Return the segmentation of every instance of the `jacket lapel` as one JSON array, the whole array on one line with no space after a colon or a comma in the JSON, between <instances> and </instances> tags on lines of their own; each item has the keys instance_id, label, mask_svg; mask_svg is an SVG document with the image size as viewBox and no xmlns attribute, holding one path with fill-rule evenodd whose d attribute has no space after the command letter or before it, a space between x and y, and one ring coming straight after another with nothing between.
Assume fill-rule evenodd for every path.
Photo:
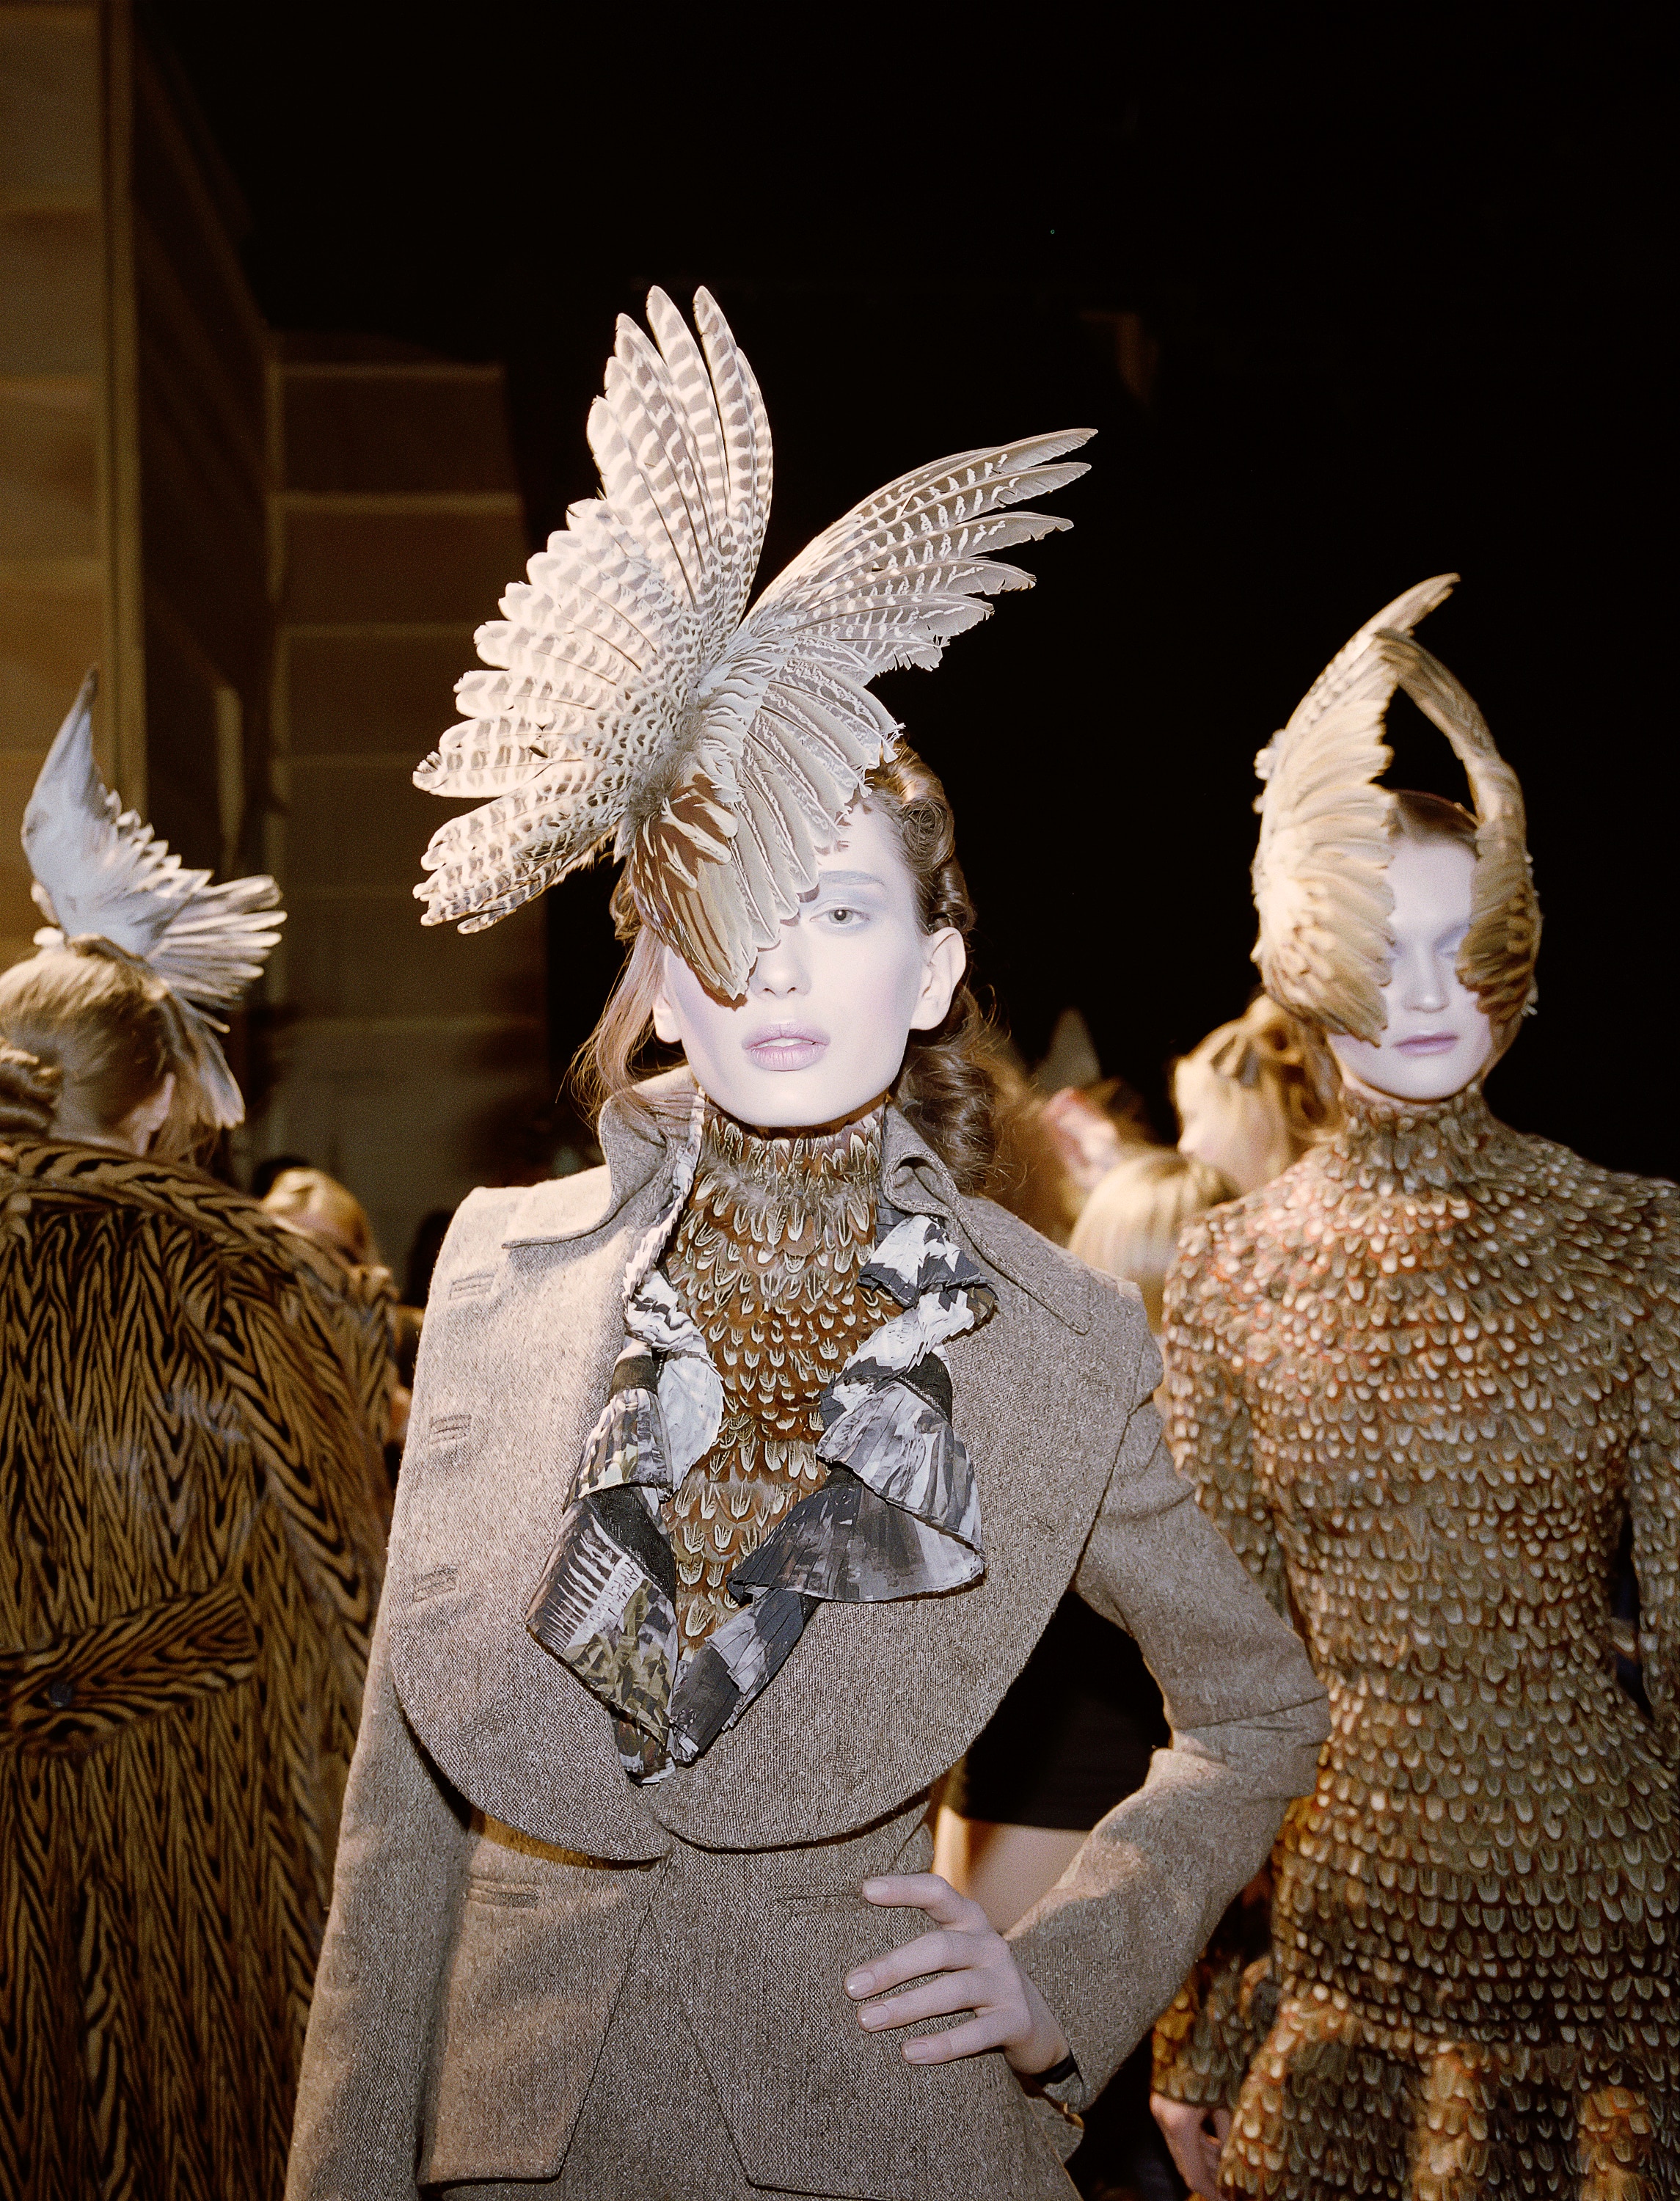
<instances>
[{"instance_id":1,"label":"jacket lapel","mask_svg":"<svg viewBox=\"0 0 1680 2201\"><path fill-rule=\"evenodd\" d=\"M479 1194L461 1210L440 1260L428 1309L416 1382L415 1430L398 1489L388 1596L394 1682L405 1713L434 1761L469 1803L536 1839L597 1857L633 1860L662 1854L670 1843L620 1767L609 1714L526 1630L524 1611L557 1535L584 1439L603 1402L624 1330L620 1288L631 1253L669 1195L670 1155L608 1113L602 1130L608 1167L515 1194Z\"/></svg>"},{"instance_id":2,"label":"jacket lapel","mask_svg":"<svg viewBox=\"0 0 1680 2201\"><path fill-rule=\"evenodd\" d=\"M620 1285L630 1255L670 1195L670 1152L606 1118L607 1170L518 1194L481 1194L464 1210L440 1263L417 1382L418 1439L400 1484L391 1587L393 1670L403 1709L438 1767L472 1804L537 1839L597 1857L627 1859L663 1853L673 1836L731 1849L811 1842L880 1818L941 1777L980 1729L1036 1641L1078 1563L1130 1407L1131 1358L1116 1354L1100 1312L1110 1300L1084 1271L997 1208L958 1196L943 1165L891 1110L884 1142L884 1196L902 1212L939 1213L997 1284L1000 1308L985 1327L949 1347L955 1426L978 1478L987 1569L979 1582L948 1594L885 1603L820 1605L772 1684L695 1764L638 1790L620 1769L609 1711L526 1630L525 1607L555 1541L585 1437L602 1407L623 1334ZM681 1073L661 1082L674 1112L689 1085ZM1068 1370L1065 1382L1022 1381L1022 1370ZM1077 1342L1096 1325L1094 1353Z\"/></svg>"}]
</instances>

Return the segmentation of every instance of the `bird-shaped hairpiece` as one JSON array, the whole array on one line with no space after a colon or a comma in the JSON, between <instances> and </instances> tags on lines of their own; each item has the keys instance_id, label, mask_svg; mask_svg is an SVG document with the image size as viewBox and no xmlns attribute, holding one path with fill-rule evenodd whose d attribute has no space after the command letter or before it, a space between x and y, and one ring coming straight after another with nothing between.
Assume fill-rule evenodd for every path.
<instances>
[{"instance_id":1,"label":"bird-shaped hairpiece","mask_svg":"<svg viewBox=\"0 0 1680 2201\"><path fill-rule=\"evenodd\" d=\"M1477 995L1496 1032L1504 1029L1531 1001L1541 920L1526 848L1524 804L1517 776L1500 756L1480 712L1455 678L1412 637L1413 627L1448 596L1459 577L1449 573L1422 582L1376 613L1336 655L1254 764L1265 787L1256 803L1262 821L1252 875L1260 933L1254 954L1270 995L1325 1029L1375 1043L1386 1026L1382 996L1393 943L1387 926L1394 902L1385 874L1393 850L1390 795L1376 783L1393 755L1383 737L1385 713L1396 688L1401 686L1450 742L1464 766L1477 809L1477 863L1471 927L1457 960L1460 979Z\"/></svg>"},{"instance_id":2,"label":"bird-shaped hairpiece","mask_svg":"<svg viewBox=\"0 0 1680 2201\"><path fill-rule=\"evenodd\" d=\"M97 676L90 672L41 768L24 816L21 840L33 876L32 897L49 925L34 935L36 946L50 950L87 935L104 938L147 966L177 998L201 1054L200 1073L217 1124L229 1127L244 1120L244 1103L215 1035L225 1029L212 1012L232 1007L260 973L285 922L275 881L263 875L212 885L210 872L188 868L105 784L93 754L91 715Z\"/></svg>"},{"instance_id":3,"label":"bird-shaped hairpiece","mask_svg":"<svg viewBox=\"0 0 1680 2201\"><path fill-rule=\"evenodd\" d=\"M709 293L696 294L696 339L667 296L655 288L647 301L653 339L624 316L587 430L602 496L576 505L475 640L485 666L458 684L463 718L414 775L417 784L441 795L488 798L438 829L425 855L424 922L482 930L614 846L642 918L724 999L740 995L754 962L816 880L817 860L900 731L866 684L890 667L936 665L949 639L990 614L988 595L1031 585L1031 576L988 555L1067 527L1066 519L1011 508L1087 471L1060 461L1092 432L1078 430L948 457L891 482L819 536L747 611L771 502L772 439L759 385Z\"/></svg>"}]
</instances>

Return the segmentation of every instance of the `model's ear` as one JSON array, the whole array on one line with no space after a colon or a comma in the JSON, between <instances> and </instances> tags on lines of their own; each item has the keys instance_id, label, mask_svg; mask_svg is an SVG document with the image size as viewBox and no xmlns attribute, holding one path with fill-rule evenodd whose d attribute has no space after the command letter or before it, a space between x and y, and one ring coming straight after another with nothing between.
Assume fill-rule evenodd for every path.
<instances>
[{"instance_id":1,"label":"model's ear","mask_svg":"<svg viewBox=\"0 0 1680 2201\"><path fill-rule=\"evenodd\" d=\"M946 927L931 936L925 945L923 984L909 1026L912 1030L935 1030L944 1019L966 967L966 949L962 937L955 929Z\"/></svg>"},{"instance_id":2,"label":"model's ear","mask_svg":"<svg viewBox=\"0 0 1680 2201\"><path fill-rule=\"evenodd\" d=\"M114 1136L142 1157L150 1152L152 1142L169 1115L176 1090L176 1076L173 1071L167 1073L156 1089L135 1106L119 1124L112 1128Z\"/></svg>"},{"instance_id":3,"label":"model's ear","mask_svg":"<svg viewBox=\"0 0 1680 2201\"><path fill-rule=\"evenodd\" d=\"M660 982L652 1003L652 1016L655 1035L662 1044L681 1044L684 1036L679 1018L673 1001L669 986L671 949L663 944L660 950Z\"/></svg>"}]
</instances>

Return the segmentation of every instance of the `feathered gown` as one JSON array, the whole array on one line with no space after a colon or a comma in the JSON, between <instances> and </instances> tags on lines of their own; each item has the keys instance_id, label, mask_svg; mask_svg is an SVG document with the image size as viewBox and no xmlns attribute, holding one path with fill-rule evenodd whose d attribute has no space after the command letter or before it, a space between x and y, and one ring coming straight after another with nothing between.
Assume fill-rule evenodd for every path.
<instances>
[{"instance_id":1,"label":"feathered gown","mask_svg":"<svg viewBox=\"0 0 1680 2201\"><path fill-rule=\"evenodd\" d=\"M1352 1100L1345 1130L1261 1191L1200 1220L1185 1235L1167 1296L1168 1433L1207 1509L1278 1605L1290 1610L1330 1695L1333 1723L1313 1798L1294 1811L1280 1843L1271 1982L1179 2032L1157 2080L1181 2098L1219 2101L1248 2061L1243 2019L1269 2028L1248 2065L1221 2169L1223 2193L1301 2201L1356 2193L1375 2201L1663 2201L1680 2190L1680 1482L1676 1376L1680 1362L1680 1203L1673 1186L1610 1173L1495 1122L1475 1087L1439 1106L1381 1109ZM1606 1592L1620 1526L1631 1512L1649 1720L1617 1687Z\"/></svg>"}]
</instances>

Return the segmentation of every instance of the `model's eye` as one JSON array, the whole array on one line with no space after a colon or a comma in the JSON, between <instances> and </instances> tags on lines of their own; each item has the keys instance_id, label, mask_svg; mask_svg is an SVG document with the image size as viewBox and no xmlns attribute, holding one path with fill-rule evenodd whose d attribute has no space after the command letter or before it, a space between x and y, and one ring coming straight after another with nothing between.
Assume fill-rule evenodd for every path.
<instances>
[{"instance_id":1,"label":"model's eye","mask_svg":"<svg viewBox=\"0 0 1680 2201\"><path fill-rule=\"evenodd\" d=\"M831 924L837 927L847 928L854 927L863 921L863 913L845 906L832 906L825 914Z\"/></svg>"}]
</instances>

